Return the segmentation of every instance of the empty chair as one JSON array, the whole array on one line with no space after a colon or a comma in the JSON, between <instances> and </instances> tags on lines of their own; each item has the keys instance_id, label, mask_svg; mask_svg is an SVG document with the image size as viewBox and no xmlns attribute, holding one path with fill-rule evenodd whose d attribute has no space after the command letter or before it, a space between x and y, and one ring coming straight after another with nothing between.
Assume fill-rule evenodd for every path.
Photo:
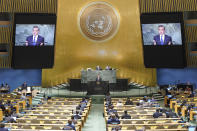
<instances>
[{"instance_id":1,"label":"empty chair","mask_svg":"<svg viewBox=\"0 0 197 131\"><path fill-rule=\"evenodd\" d=\"M52 104L54 103L52 102L47 102L47 104ZM47 106L48 106L49 105L47 105Z\"/></svg>"},{"instance_id":2,"label":"empty chair","mask_svg":"<svg viewBox=\"0 0 197 131\"><path fill-rule=\"evenodd\" d=\"M156 122L154 121L149 121L148 124L156 124Z\"/></svg>"},{"instance_id":3,"label":"empty chair","mask_svg":"<svg viewBox=\"0 0 197 131\"><path fill-rule=\"evenodd\" d=\"M136 114L138 112L132 111L128 113L132 114Z\"/></svg>"},{"instance_id":4,"label":"empty chair","mask_svg":"<svg viewBox=\"0 0 197 131\"><path fill-rule=\"evenodd\" d=\"M139 119L139 116L135 116L131 119Z\"/></svg>"},{"instance_id":5,"label":"empty chair","mask_svg":"<svg viewBox=\"0 0 197 131\"><path fill-rule=\"evenodd\" d=\"M152 128L149 126L145 126L145 129L149 129L148 130Z\"/></svg>"},{"instance_id":6,"label":"empty chair","mask_svg":"<svg viewBox=\"0 0 197 131\"><path fill-rule=\"evenodd\" d=\"M166 129L162 126L157 126L156 129Z\"/></svg>"},{"instance_id":7,"label":"empty chair","mask_svg":"<svg viewBox=\"0 0 197 131\"><path fill-rule=\"evenodd\" d=\"M141 111L138 113L143 114L147 114L147 111Z\"/></svg>"},{"instance_id":8,"label":"empty chair","mask_svg":"<svg viewBox=\"0 0 197 131\"><path fill-rule=\"evenodd\" d=\"M58 126L52 126L51 130L60 130L62 129Z\"/></svg>"},{"instance_id":9,"label":"empty chair","mask_svg":"<svg viewBox=\"0 0 197 131\"><path fill-rule=\"evenodd\" d=\"M137 121L136 124L144 124L144 122L142 121Z\"/></svg>"},{"instance_id":10,"label":"empty chair","mask_svg":"<svg viewBox=\"0 0 197 131\"><path fill-rule=\"evenodd\" d=\"M37 120L31 120L31 123L34 124L39 124L41 122Z\"/></svg>"},{"instance_id":11,"label":"empty chair","mask_svg":"<svg viewBox=\"0 0 197 131\"><path fill-rule=\"evenodd\" d=\"M46 117L42 115L38 115L37 118L40 119L44 119Z\"/></svg>"},{"instance_id":12,"label":"empty chair","mask_svg":"<svg viewBox=\"0 0 197 131\"><path fill-rule=\"evenodd\" d=\"M48 120L44 121L44 124L52 124L52 121Z\"/></svg>"},{"instance_id":13,"label":"empty chair","mask_svg":"<svg viewBox=\"0 0 197 131\"><path fill-rule=\"evenodd\" d=\"M131 126L127 127L127 130L136 130L136 127L134 126Z\"/></svg>"},{"instance_id":14,"label":"empty chair","mask_svg":"<svg viewBox=\"0 0 197 131\"><path fill-rule=\"evenodd\" d=\"M69 105L69 102L64 102L64 105Z\"/></svg>"},{"instance_id":15,"label":"empty chair","mask_svg":"<svg viewBox=\"0 0 197 131\"><path fill-rule=\"evenodd\" d=\"M62 116L57 119L68 119L64 116Z\"/></svg>"},{"instance_id":16,"label":"empty chair","mask_svg":"<svg viewBox=\"0 0 197 131\"><path fill-rule=\"evenodd\" d=\"M54 112L54 114L58 114L57 115L62 113L58 112Z\"/></svg>"},{"instance_id":17,"label":"empty chair","mask_svg":"<svg viewBox=\"0 0 197 131\"><path fill-rule=\"evenodd\" d=\"M65 111L62 109L57 109L57 111Z\"/></svg>"},{"instance_id":18,"label":"empty chair","mask_svg":"<svg viewBox=\"0 0 197 131\"><path fill-rule=\"evenodd\" d=\"M59 98L59 101L65 101L65 99L63 98Z\"/></svg>"},{"instance_id":19,"label":"empty chair","mask_svg":"<svg viewBox=\"0 0 197 131\"><path fill-rule=\"evenodd\" d=\"M178 127L178 125L170 125L169 124L168 129L177 129Z\"/></svg>"},{"instance_id":20,"label":"empty chair","mask_svg":"<svg viewBox=\"0 0 197 131\"><path fill-rule=\"evenodd\" d=\"M40 112L36 111L34 111L33 114L40 114Z\"/></svg>"},{"instance_id":21,"label":"empty chair","mask_svg":"<svg viewBox=\"0 0 197 131\"><path fill-rule=\"evenodd\" d=\"M42 126L36 126L35 129L43 130L45 128Z\"/></svg>"},{"instance_id":22,"label":"empty chair","mask_svg":"<svg viewBox=\"0 0 197 131\"><path fill-rule=\"evenodd\" d=\"M167 121L164 122L166 123L171 123L171 121L169 120Z\"/></svg>"},{"instance_id":23,"label":"empty chair","mask_svg":"<svg viewBox=\"0 0 197 131\"><path fill-rule=\"evenodd\" d=\"M27 125L25 125L21 128L26 129L32 129L31 126Z\"/></svg>"},{"instance_id":24,"label":"empty chair","mask_svg":"<svg viewBox=\"0 0 197 131\"><path fill-rule=\"evenodd\" d=\"M56 102L56 105L61 105L63 103L61 102Z\"/></svg>"},{"instance_id":25,"label":"empty chair","mask_svg":"<svg viewBox=\"0 0 197 131\"><path fill-rule=\"evenodd\" d=\"M49 119L56 119L56 117L54 116L49 116Z\"/></svg>"},{"instance_id":26,"label":"empty chair","mask_svg":"<svg viewBox=\"0 0 197 131\"><path fill-rule=\"evenodd\" d=\"M153 118L153 116L151 115L147 115L146 118L149 119Z\"/></svg>"},{"instance_id":27,"label":"empty chair","mask_svg":"<svg viewBox=\"0 0 197 131\"><path fill-rule=\"evenodd\" d=\"M55 124L64 124L64 123L60 121L56 121L58 122L55 122Z\"/></svg>"},{"instance_id":28,"label":"empty chair","mask_svg":"<svg viewBox=\"0 0 197 131\"><path fill-rule=\"evenodd\" d=\"M125 120L127 121L123 121L122 124L132 124L132 121L130 120Z\"/></svg>"},{"instance_id":29,"label":"empty chair","mask_svg":"<svg viewBox=\"0 0 197 131\"><path fill-rule=\"evenodd\" d=\"M26 123L25 120L20 119L16 120L19 122L17 123Z\"/></svg>"}]
</instances>

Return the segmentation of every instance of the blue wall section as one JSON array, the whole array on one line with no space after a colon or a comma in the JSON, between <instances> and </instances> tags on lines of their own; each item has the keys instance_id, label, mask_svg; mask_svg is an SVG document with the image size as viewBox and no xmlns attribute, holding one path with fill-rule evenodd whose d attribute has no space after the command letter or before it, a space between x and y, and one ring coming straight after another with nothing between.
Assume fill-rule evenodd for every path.
<instances>
[{"instance_id":1,"label":"blue wall section","mask_svg":"<svg viewBox=\"0 0 197 131\"><path fill-rule=\"evenodd\" d=\"M179 79L181 83L186 83L188 81L191 83L195 83L193 84L197 85L197 68L186 68L182 69L157 69L157 82L159 85L166 84L175 84Z\"/></svg>"},{"instance_id":2,"label":"blue wall section","mask_svg":"<svg viewBox=\"0 0 197 131\"><path fill-rule=\"evenodd\" d=\"M30 70L23 69L23 70L6 69L0 69L0 83L2 83L3 81L4 84L7 83L10 85L11 89L11 91L18 87L25 81L27 82L28 86L41 86L42 72L42 70L40 69L32 70L34 69Z\"/></svg>"}]
</instances>

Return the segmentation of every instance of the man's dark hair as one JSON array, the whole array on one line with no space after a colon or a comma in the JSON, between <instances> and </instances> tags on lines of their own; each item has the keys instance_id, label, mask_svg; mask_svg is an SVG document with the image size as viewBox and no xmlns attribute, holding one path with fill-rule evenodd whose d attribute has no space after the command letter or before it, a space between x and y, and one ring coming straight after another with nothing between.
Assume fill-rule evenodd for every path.
<instances>
[{"instance_id":1,"label":"man's dark hair","mask_svg":"<svg viewBox=\"0 0 197 131\"><path fill-rule=\"evenodd\" d=\"M34 28L38 28L39 31L41 29L37 26L33 26L33 30Z\"/></svg>"},{"instance_id":2,"label":"man's dark hair","mask_svg":"<svg viewBox=\"0 0 197 131\"><path fill-rule=\"evenodd\" d=\"M163 25L159 25L158 28L163 27L165 31L165 27Z\"/></svg>"},{"instance_id":3,"label":"man's dark hair","mask_svg":"<svg viewBox=\"0 0 197 131\"><path fill-rule=\"evenodd\" d=\"M127 114L127 110L125 110L124 113Z\"/></svg>"}]
</instances>

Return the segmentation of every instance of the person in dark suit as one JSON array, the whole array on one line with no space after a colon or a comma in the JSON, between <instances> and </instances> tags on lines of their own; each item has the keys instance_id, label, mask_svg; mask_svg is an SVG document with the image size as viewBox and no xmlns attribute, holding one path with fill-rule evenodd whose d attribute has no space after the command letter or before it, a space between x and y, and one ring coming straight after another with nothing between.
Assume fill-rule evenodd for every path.
<instances>
[{"instance_id":1,"label":"person in dark suit","mask_svg":"<svg viewBox=\"0 0 197 131\"><path fill-rule=\"evenodd\" d=\"M157 109L155 113L153 115L154 118L158 118L163 115L162 114L162 113L159 112L159 109Z\"/></svg>"},{"instance_id":2,"label":"person in dark suit","mask_svg":"<svg viewBox=\"0 0 197 131\"><path fill-rule=\"evenodd\" d=\"M21 86L22 90L27 90L27 83L25 81Z\"/></svg>"},{"instance_id":3,"label":"person in dark suit","mask_svg":"<svg viewBox=\"0 0 197 131\"><path fill-rule=\"evenodd\" d=\"M120 124L120 120L118 118L117 119L115 114L112 114L110 119L108 119L107 124Z\"/></svg>"},{"instance_id":4,"label":"person in dark suit","mask_svg":"<svg viewBox=\"0 0 197 131\"><path fill-rule=\"evenodd\" d=\"M98 73L96 80L96 84L99 85L101 83L102 79Z\"/></svg>"},{"instance_id":5,"label":"person in dark suit","mask_svg":"<svg viewBox=\"0 0 197 131\"><path fill-rule=\"evenodd\" d=\"M123 119L131 119L131 116L126 112L128 111L124 111L124 114L120 117Z\"/></svg>"},{"instance_id":6,"label":"person in dark suit","mask_svg":"<svg viewBox=\"0 0 197 131\"><path fill-rule=\"evenodd\" d=\"M81 119L81 116L79 115L79 111L76 111L76 114L74 115L74 119Z\"/></svg>"},{"instance_id":7,"label":"person in dark suit","mask_svg":"<svg viewBox=\"0 0 197 131\"><path fill-rule=\"evenodd\" d=\"M96 67L96 70L102 70L102 69L98 64Z\"/></svg>"},{"instance_id":8,"label":"person in dark suit","mask_svg":"<svg viewBox=\"0 0 197 131\"><path fill-rule=\"evenodd\" d=\"M102 80L102 79L98 73L96 80L96 82L101 82Z\"/></svg>"},{"instance_id":9,"label":"person in dark suit","mask_svg":"<svg viewBox=\"0 0 197 131\"><path fill-rule=\"evenodd\" d=\"M38 26L34 26L32 31L32 35L27 37L26 40L26 46L43 46L44 44L44 37L40 36L39 34L40 30Z\"/></svg>"},{"instance_id":10,"label":"person in dark suit","mask_svg":"<svg viewBox=\"0 0 197 131\"><path fill-rule=\"evenodd\" d=\"M125 103L125 105L133 105L133 103L130 99L129 97L128 97Z\"/></svg>"},{"instance_id":11,"label":"person in dark suit","mask_svg":"<svg viewBox=\"0 0 197 131\"><path fill-rule=\"evenodd\" d=\"M68 120L68 124L65 125L63 129L64 130L75 130L76 131L75 127L76 126L72 124L72 120Z\"/></svg>"},{"instance_id":12,"label":"person in dark suit","mask_svg":"<svg viewBox=\"0 0 197 131\"><path fill-rule=\"evenodd\" d=\"M165 27L163 25L159 25L158 28L158 30L159 34L155 36L154 35L153 45L172 45L172 40L171 36L169 36L165 34Z\"/></svg>"}]
</instances>

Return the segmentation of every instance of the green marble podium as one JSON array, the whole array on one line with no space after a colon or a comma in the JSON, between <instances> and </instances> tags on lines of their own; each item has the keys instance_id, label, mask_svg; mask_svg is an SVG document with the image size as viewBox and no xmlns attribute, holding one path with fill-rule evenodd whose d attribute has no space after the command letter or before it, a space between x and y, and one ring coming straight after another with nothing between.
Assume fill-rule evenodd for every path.
<instances>
[{"instance_id":1,"label":"green marble podium","mask_svg":"<svg viewBox=\"0 0 197 131\"><path fill-rule=\"evenodd\" d=\"M81 73L81 83L88 83L92 81L96 81L97 75L99 74L102 79L102 81L108 81L110 83L116 83L116 70L82 70Z\"/></svg>"}]
</instances>

